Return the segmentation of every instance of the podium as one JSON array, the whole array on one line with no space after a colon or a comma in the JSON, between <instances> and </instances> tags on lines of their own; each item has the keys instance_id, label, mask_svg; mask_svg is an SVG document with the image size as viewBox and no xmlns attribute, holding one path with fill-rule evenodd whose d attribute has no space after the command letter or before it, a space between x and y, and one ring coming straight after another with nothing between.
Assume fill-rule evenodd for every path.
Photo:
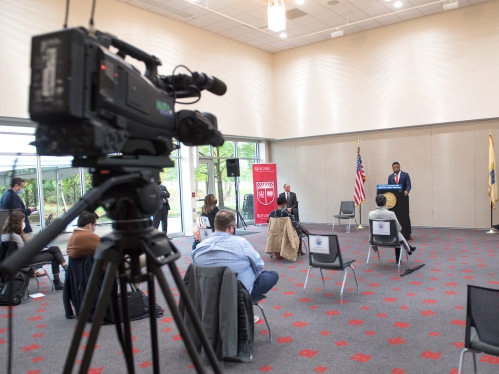
<instances>
[{"instance_id":1,"label":"podium","mask_svg":"<svg viewBox=\"0 0 499 374\"><path fill-rule=\"evenodd\" d=\"M411 225L409 211L409 196L405 196L404 191L402 191L402 185L398 184L397 185L381 184L377 184L377 194L383 194L387 197L387 201L386 205L389 210L394 212L402 228L402 233L405 239L408 240L411 234Z\"/></svg>"}]
</instances>

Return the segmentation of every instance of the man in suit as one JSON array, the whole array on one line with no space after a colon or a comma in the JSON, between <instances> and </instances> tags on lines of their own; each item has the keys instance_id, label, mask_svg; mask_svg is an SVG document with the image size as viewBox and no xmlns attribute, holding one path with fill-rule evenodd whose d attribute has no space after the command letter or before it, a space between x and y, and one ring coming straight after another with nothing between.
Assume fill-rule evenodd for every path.
<instances>
[{"instance_id":1,"label":"man in suit","mask_svg":"<svg viewBox=\"0 0 499 374\"><path fill-rule=\"evenodd\" d=\"M377 208L369 213L369 220L395 220L396 225L399 239L400 243L404 246L410 256L416 249L416 247L411 247L407 242L401 232L402 228L394 212L388 210L386 206L386 197L382 194L378 194L375 199ZM400 255L400 248L395 248L396 262L398 263ZM377 252L377 247L373 246L374 251Z\"/></svg>"},{"instance_id":2,"label":"man in suit","mask_svg":"<svg viewBox=\"0 0 499 374\"><path fill-rule=\"evenodd\" d=\"M409 193L411 189L411 182L409 174L400 170L400 164L397 162L393 162L392 167L393 173L389 175L388 180L388 184L398 184L402 185L402 190L405 196L409 199ZM412 239L411 233L413 232L411 227L409 211L408 210L406 219L401 219L403 224L405 225L407 220L407 227L404 228L404 232L408 238L408 239Z\"/></svg>"},{"instance_id":3,"label":"man in suit","mask_svg":"<svg viewBox=\"0 0 499 374\"><path fill-rule=\"evenodd\" d=\"M167 233L168 219L168 212L170 209L168 198L170 198L170 194L165 186L161 184L163 182L160 180L158 180L158 185L160 192L160 204L159 209L155 215L153 221L152 225L157 229L159 229L160 222L162 222L163 228L163 232Z\"/></svg>"},{"instance_id":4,"label":"man in suit","mask_svg":"<svg viewBox=\"0 0 499 374\"><path fill-rule=\"evenodd\" d=\"M19 195L21 194L25 184L25 180L18 177L13 177L11 183L11 188L6 191L2 197L1 202L1 208L3 209L20 210L25 216L25 226L23 232L24 241L28 242L32 239L33 235L33 231L29 221L29 217L36 207L30 207L26 208L24 203Z\"/></svg>"},{"instance_id":5,"label":"man in suit","mask_svg":"<svg viewBox=\"0 0 499 374\"><path fill-rule=\"evenodd\" d=\"M281 193L278 197L284 197L286 200L286 208L288 212L292 213L292 215L297 219L295 220L299 222L298 209L298 202L296 196L296 194L290 191L290 185L286 183L285 185L284 183L284 188L285 192Z\"/></svg>"}]
</instances>

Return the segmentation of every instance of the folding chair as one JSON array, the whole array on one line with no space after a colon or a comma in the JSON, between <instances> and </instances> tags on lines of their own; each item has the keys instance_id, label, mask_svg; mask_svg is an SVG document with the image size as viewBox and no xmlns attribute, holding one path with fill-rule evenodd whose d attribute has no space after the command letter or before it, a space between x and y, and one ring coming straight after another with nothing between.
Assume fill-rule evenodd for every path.
<instances>
[{"instance_id":1,"label":"folding chair","mask_svg":"<svg viewBox=\"0 0 499 374\"><path fill-rule=\"evenodd\" d=\"M409 259L407 249L400 243L397 229L395 220L369 220L370 224L370 237L369 242L370 244L366 264L370 263L369 262L370 254L372 246L381 247L385 247L404 248L406 254L407 262L407 268L409 265ZM402 255L400 252L398 263L398 270L400 273L400 263ZM379 251L377 250L378 258L380 264L380 256Z\"/></svg>"},{"instance_id":2,"label":"folding chair","mask_svg":"<svg viewBox=\"0 0 499 374\"><path fill-rule=\"evenodd\" d=\"M477 353L484 353L495 356L499 356L499 290L489 288L467 285L467 306L465 336L464 348L460 355L458 374L461 374L462 370L464 355L467 352L471 352L473 356L474 372L477 373L476 356ZM472 328L475 330L472 336Z\"/></svg>"},{"instance_id":3,"label":"folding chair","mask_svg":"<svg viewBox=\"0 0 499 374\"><path fill-rule=\"evenodd\" d=\"M335 270L340 270L344 271L344 275L340 295L341 302L347 274L347 269L349 266L352 270L357 287L357 294L359 294L359 287L354 268L351 264L356 261L353 260L344 263L342 256L338 240L337 235L327 235L309 234L309 267L304 286L304 292L307 285L309 275L312 268L319 268L323 282L323 290L325 290L325 283L322 269Z\"/></svg>"},{"instance_id":4,"label":"folding chair","mask_svg":"<svg viewBox=\"0 0 499 374\"><path fill-rule=\"evenodd\" d=\"M358 226L355 216L355 205L354 201L342 201L340 206L340 210L339 214L334 216L340 226L340 232L342 227L340 219L348 219L349 221L348 225L350 228L351 222L352 219L354 219L357 228ZM333 218L333 226L332 228L334 232L334 227L335 223Z\"/></svg>"}]
</instances>

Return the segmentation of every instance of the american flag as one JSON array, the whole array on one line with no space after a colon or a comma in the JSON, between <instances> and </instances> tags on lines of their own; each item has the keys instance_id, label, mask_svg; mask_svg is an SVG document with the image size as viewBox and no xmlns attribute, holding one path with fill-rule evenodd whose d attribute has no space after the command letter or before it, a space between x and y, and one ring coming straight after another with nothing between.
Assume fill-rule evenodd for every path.
<instances>
[{"instance_id":1,"label":"american flag","mask_svg":"<svg viewBox=\"0 0 499 374\"><path fill-rule=\"evenodd\" d=\"M364 171L360 154L360 148L358 148L356 175L354 198L355 206L359 206L363 202L366 200L365 196L364 183L366 179Z\"/></svg>"}]
</instances>

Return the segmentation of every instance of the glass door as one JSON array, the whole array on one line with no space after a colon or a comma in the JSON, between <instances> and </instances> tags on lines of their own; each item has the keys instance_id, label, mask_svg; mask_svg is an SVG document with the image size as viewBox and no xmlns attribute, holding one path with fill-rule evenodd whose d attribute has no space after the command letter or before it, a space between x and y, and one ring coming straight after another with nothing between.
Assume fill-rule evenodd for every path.
<instances>
[{"instance_id":1,"label":"glass door","mask_svg":"<svg viewBox=\"0 0 499 374\"><path fill-rule=\"evenodd\" d=\"M216 196L214 184L213 171L213 158L200 158L198 167L195 170L196 196L196 211L197 215L201 214L201 209L204 204L204 200L205 196L209 194L213 194Z\"/></svg>"}]
</instances>

